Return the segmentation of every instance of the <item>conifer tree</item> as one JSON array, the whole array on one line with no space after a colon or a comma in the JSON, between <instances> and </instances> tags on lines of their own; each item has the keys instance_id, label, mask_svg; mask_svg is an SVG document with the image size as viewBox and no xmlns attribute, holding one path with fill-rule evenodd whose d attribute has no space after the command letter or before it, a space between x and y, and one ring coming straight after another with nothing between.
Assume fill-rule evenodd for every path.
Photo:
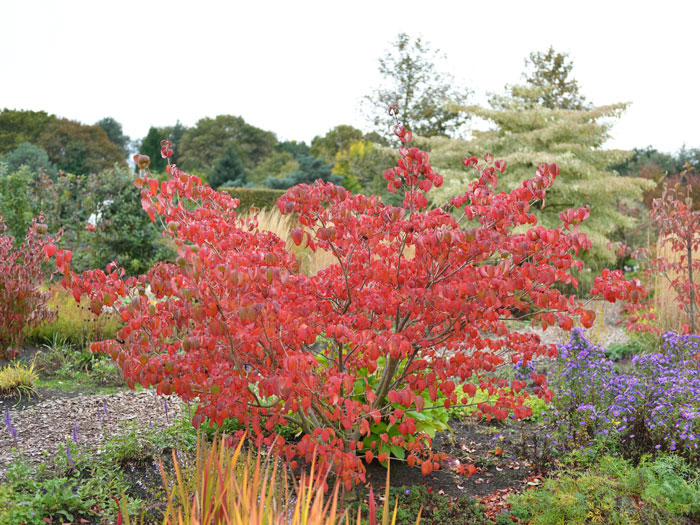
<instances>
[{"instance_id":1,"label":"conifer tree","mask_svg":"<svg viewBox=\"0 0 700 525\"><path fill-rule=\"evenodd\" d=\"M214 167L208 177L208 182L211 187L216 189L222 186L233 187L242 187L246 185L247 181L247 171L240 158L235 148L231 145L228 145L221 156L215 162Z\"/></svg>"}]
</instances>

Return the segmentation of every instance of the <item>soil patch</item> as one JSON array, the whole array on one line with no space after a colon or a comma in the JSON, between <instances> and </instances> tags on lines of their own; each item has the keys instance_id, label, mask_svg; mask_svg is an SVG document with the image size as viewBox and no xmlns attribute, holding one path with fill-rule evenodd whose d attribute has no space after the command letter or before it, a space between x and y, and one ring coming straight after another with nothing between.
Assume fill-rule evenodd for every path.
<instances>
[{"instance_id":1,"label":"soil patch","mask_svg":"<svg viewBox=\"0 0 700 525\"><path fill-rule=\"evenodd\" d=\"M533 472L528 461L519 457L518 452L514 446L498 437L500 429L496 426L480 424L474 422L450 421L452 433L446 432L437 434L433 443L433 451L446 453L448 457L439 470L434 471L427 476L423 476L419 467L409 467L405 462L395 461L391 463L391 483L393 488L423 485L430 492L451 498L472 496L478 499L504 489L512 489L519 490L525 486ZM385 485L386 469L374 460L367 468L367 480L376 489ZM457 473L453 470L459 463L477 465L477 472L470 479Z\"/></svg>"}]
</instances>

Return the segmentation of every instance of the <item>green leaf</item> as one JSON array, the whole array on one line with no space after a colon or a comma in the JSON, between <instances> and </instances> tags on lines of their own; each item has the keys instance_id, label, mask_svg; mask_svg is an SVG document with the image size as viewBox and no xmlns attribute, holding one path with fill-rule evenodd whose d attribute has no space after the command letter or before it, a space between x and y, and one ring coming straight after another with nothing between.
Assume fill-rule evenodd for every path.
<instances>
[{"instance_id":1,"label":"green leaf","mask_svg":"<svg viewBox=\"0 0 700 525\"><path fill-rule=\"evenodd\" d=\"M387 430L387 425L385 422L381 421L380 422L369 426L372 433L380 434L386 432Z\"/></svg>"},{"instance_id":2,"label":"green leaf","mask_svg":"<svg viewBox=\"0 0 700 525\"><path fill-rule=\"evenodd\" d=\"M391 449L391 453L396 457L401 459L405 459L405 449L401 447L396 445L393 445L389 448Z\"/></svg>"}]
</instances>

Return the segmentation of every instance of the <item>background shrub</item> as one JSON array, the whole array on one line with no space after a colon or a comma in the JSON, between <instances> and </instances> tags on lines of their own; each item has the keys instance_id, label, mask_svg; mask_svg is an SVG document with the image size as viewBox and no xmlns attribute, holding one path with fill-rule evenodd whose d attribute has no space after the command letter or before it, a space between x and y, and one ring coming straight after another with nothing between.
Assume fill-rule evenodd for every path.
<instances>
[{"instance_id":1,"label":"background shrub","mask_svg":"<svg viewBox=\"0 0 700 525\"><path fill-rule=\"evenodd\" d=\"M242 188L220 187L219 191L228 193L233 197L240 200L239 210L245 214L249 208L254 206L260 209L269 208L275 208L277 201L285 192L284 190L253 188Z\"/></svg>"}]
</instances>

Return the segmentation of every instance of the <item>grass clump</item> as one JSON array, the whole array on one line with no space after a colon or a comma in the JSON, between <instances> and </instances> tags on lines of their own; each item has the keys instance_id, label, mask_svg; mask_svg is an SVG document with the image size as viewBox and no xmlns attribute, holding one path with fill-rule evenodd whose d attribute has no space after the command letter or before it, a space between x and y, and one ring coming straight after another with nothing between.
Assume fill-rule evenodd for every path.
<instances>
[{"instance_id":1,"label":"grass clump","mask_svg":"<svg viewBox=\"0 0 700 525\"><path fill-rule=\"evenodd\" d=\"M27 333L27 339L35 344L48 343L58 340L77 348L84 349L93 341L114 338L122 323L120 318L115 314L111 315L104 311L99 317L91 313L87 305L88 300L84 297L80 303L76 302L71 293L58 285L49 286L49 296L48 307L57 310L57 315L53 320L41 323L31 329Z\"/></svg>"},{"instance_id":2,"label":"grass clump","mask_svg":"<svg viewBox=\"0 0 700 525\"><path fill-rule=\"evenodd\" d=\"M0 396L30 396L34 393L38 379L38 374L35 369L34 363L26 365L18 361L16 361L0 369Z\"/></svg>"},{"instance_id":3,"label":"grass clump","mask_svg":"<svg viewBox=\"0 0 700 525\"><path fill-rule=\"evenodd\" d=\"M41 350L35 356L36 367L45 379L55 379L68 382L80 382L80 387L122 387L126 385L122 371L114 361L107 355L94 353L85 348L77 349L66 342L66 340L54 335L53 340L49 343L43 345Z\"/></svg>"}]
</instances>

